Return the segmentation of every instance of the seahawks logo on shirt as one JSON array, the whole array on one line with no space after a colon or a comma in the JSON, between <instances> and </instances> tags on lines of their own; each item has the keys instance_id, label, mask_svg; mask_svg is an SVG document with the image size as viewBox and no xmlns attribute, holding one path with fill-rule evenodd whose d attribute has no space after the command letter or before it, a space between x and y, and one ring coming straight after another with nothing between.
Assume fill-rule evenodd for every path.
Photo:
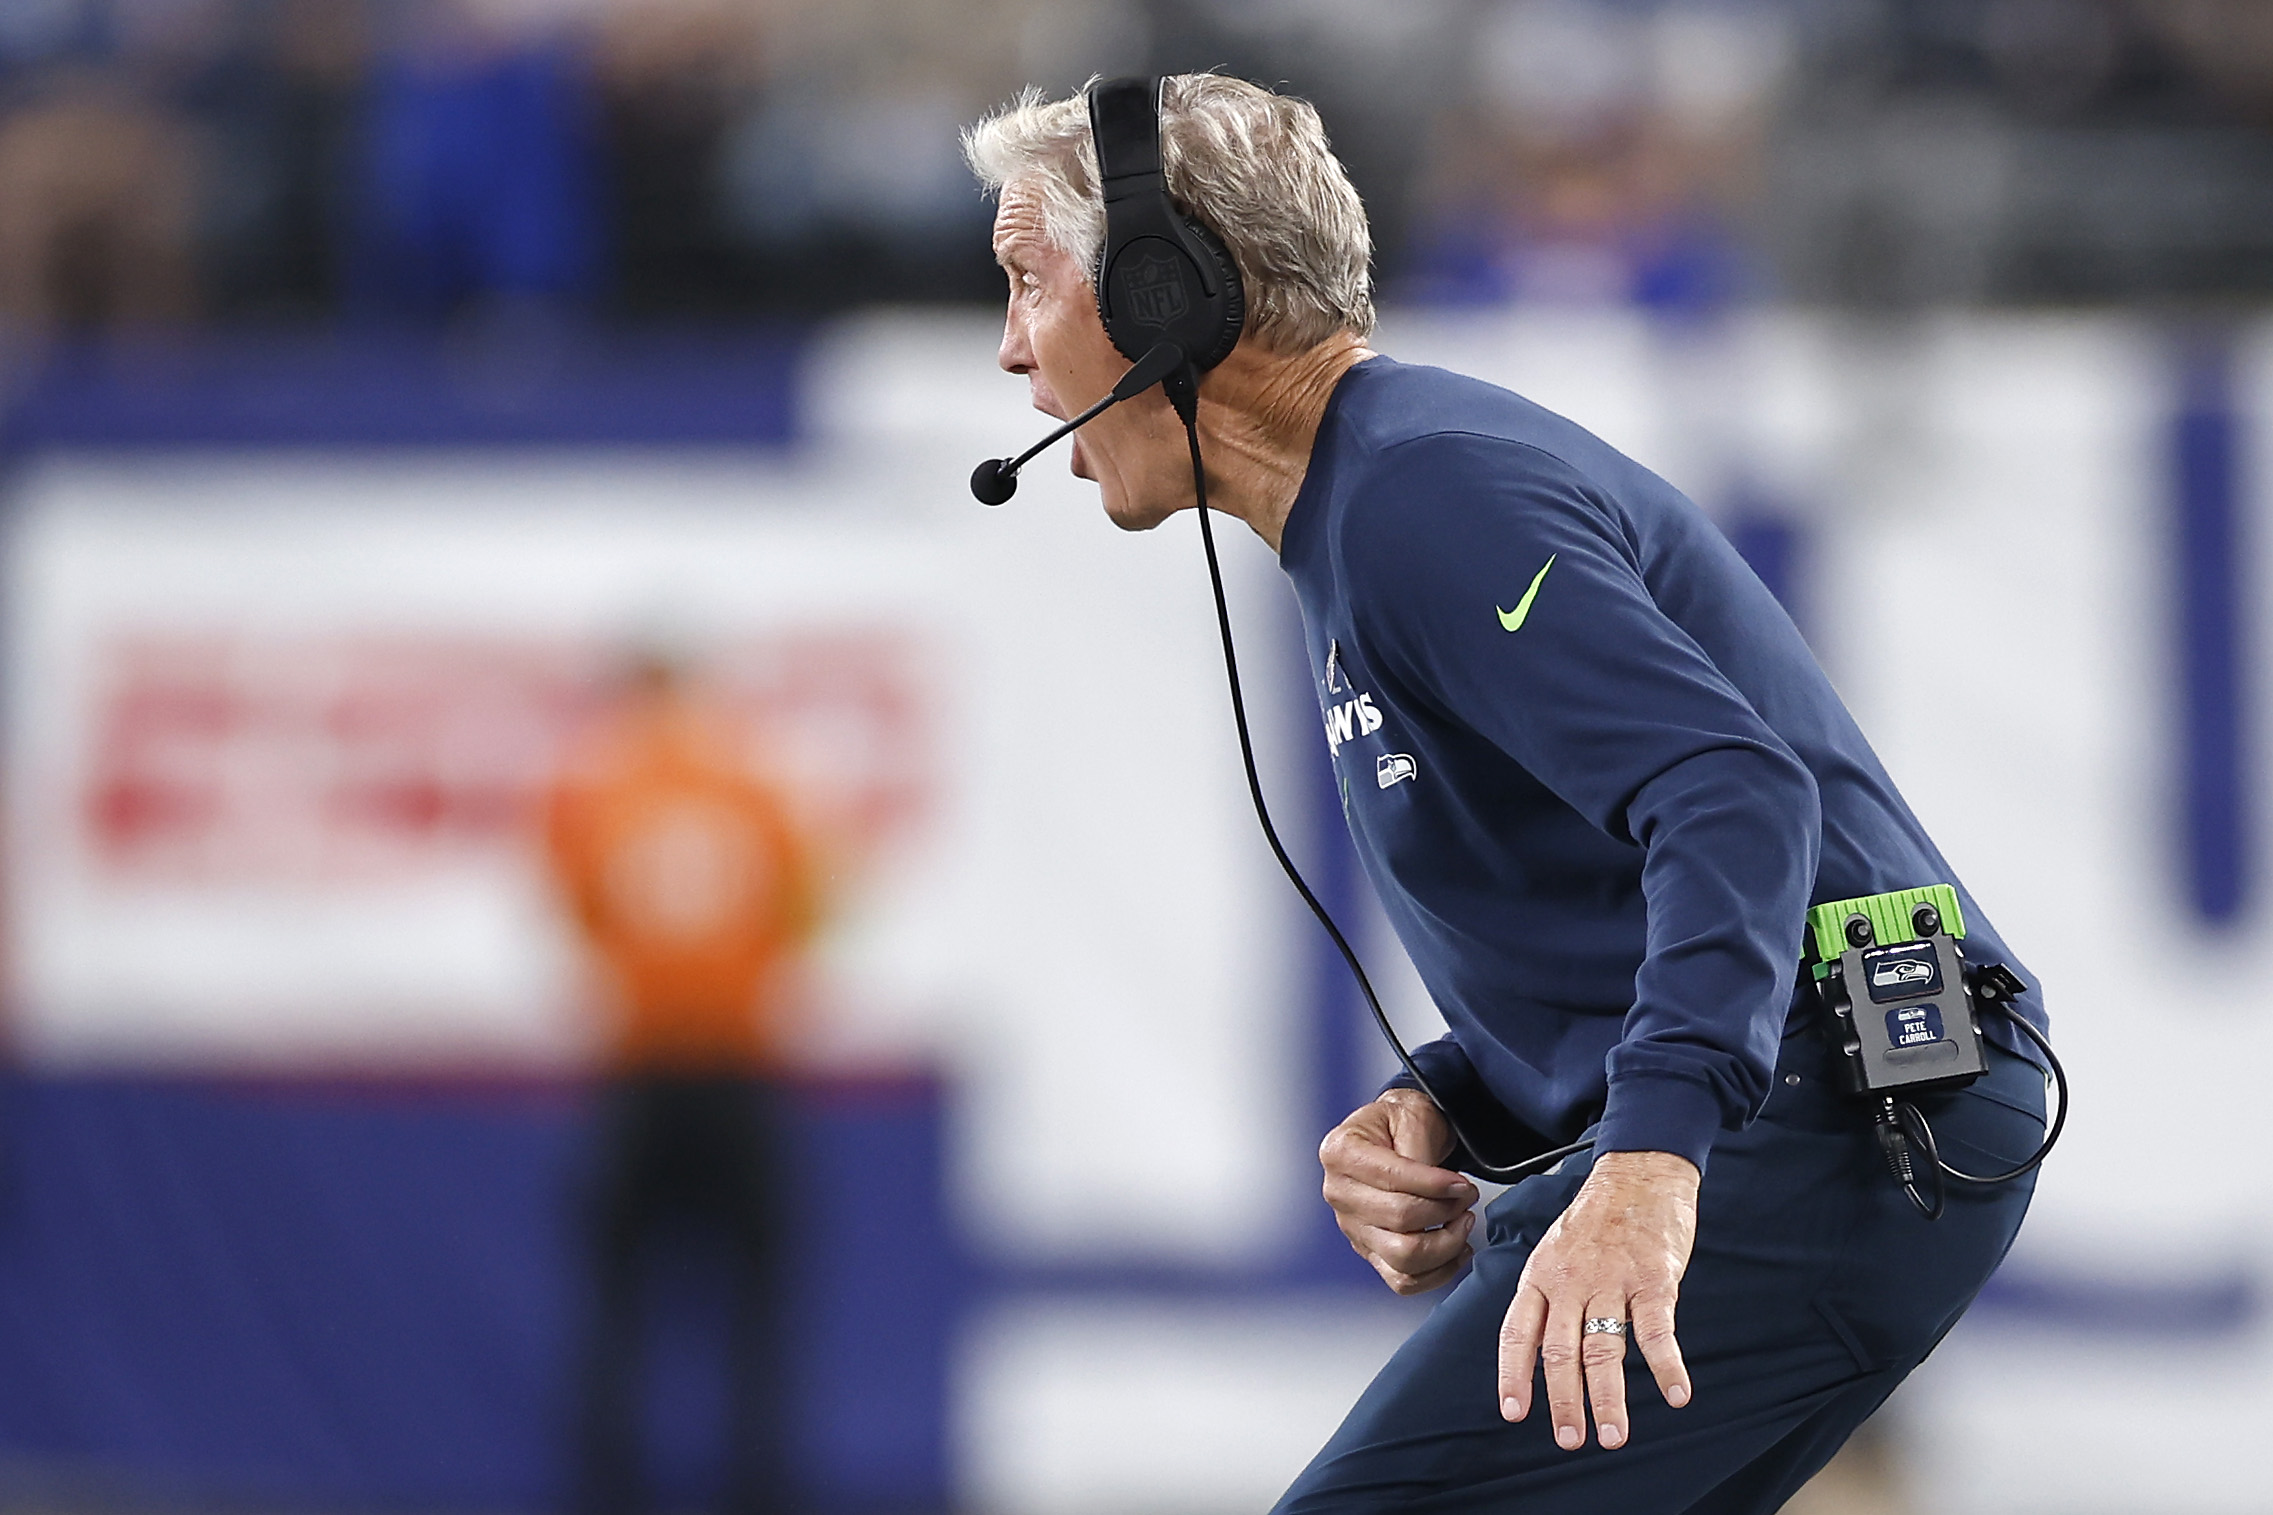
<instances>
[{"instance_id":1,"label":"seahawks logo on shirt","mask_svg":"<svg viewBox=\"0 0 2273 1515\"><path fill-rule=\"evenodd\" d=\"M1385 725L1385 717L1369 692L1356 691L1349 681L1338 639L1330 639L1325 667L1325 683L1328 699L1323 710L1325 731L1331 754L1337 757L1345 743L1375 734ZM1417 777L1417 763L1409 753L1389 753L1377 758L1375 774L1378 788L1385 790ZM1338 701L1331 698L1336 695L1349 696Z\"/></svg>"},{"instance_id":2,"label":"seahawks logo on shirt","mask_svg":"<svg viewBox=\"0 0 2273 1515\"><path fill-rule=\"evenodd\" d=\"M1330 751L1337 756L1343 743L1375 733L1384 723L1384 717L1374 703L1370 693L1362 693L1347 701L1328 707L1325 713L1325 727Z\"/></svg>"}]
</instances>

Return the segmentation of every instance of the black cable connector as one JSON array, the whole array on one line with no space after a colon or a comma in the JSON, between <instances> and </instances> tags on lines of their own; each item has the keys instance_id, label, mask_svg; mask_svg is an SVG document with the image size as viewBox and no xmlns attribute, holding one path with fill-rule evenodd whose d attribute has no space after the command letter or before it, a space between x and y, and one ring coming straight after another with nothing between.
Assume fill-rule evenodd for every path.
<instances>
[{"instance_id":1,"label":"black cable connector","mask_svg":"<svg viewBox=\"0 0 2273 1515\"><path fill-rule=\"evenodd\" d=\"M1876 1118L1879 1141L1899 1186L1927 1221L1938 1220L1946 1209L1947 1192L1940 1169L1939 1150L1929 1124L1915 1106L1886 1097Z\"/></svg>"}]
</instances>

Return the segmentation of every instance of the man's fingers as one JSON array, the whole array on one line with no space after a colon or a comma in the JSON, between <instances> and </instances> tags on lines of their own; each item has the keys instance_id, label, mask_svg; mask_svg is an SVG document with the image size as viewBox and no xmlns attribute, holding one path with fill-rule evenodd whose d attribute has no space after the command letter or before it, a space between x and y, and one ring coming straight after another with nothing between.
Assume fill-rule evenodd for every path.
<instances>
[{"instance_id":1,"label":"man's fingers","mask_svg":"<svg viewBox=\"0 0 2273 1515\"><path fill-rule=\"evenodd\" d=\"M1566 1450L1575 1450L1584 1444L1586 1424L1581 1349L1581 1315L1567 1300L1549 1300L1546 1322L1538 1348L1556 1442Z\"/></svg>"},{"instance_id":2,"label":"man's fingers","mask_svg":"<svg viewBox=\"0 0 2273 1515\"><path fill-rule=\"evenodd\" d=\"M1527 1283L1520 1284L1503 1319L1498 1351L1498 1387L1502 1417L1510 1421L1522 1421L1531 1411L1535 1369L1548 1311L1547 1298L1538 1290Z\"/></svg>"},{"instance_id":3,"label":"man's fingers","mask_svg":"<svg viewBox=\"0 0 2273 1515\"><path fill-rule=\"evenodd\" d=\"M1322 1166L1330 1176L1339 1176L1370 1188L1411 1195L1430 1200L1452 1201L1462 1207L1473 1204L1479 1195L1475 1185L1461 1174L1400 1154L1386 1142L1386 1132L1365 1131L1347 1121L1326 1136L1319 1153Z\"/></svg>"},{"instance_id":4,"label":"man's fingers","mask_svg":"<svg viewBox=\"0 0 2273 1515\"><path fill-rule=\"evenodd\" d=\"M1474 1227L1473 1212L1464 1212L1454 1222L1438 1230L1410 1233L1344 1221L1341 1228L1359 1254L1412 1280L1438 1274L1449 1268L1456 1269L1469 1253L1469 1239Z\"/></svg>"},{"instance_id":5,"label":"man's fingers","mask_svg":"<svg viewBox=\"0 0 2273 1515\"><path fill-rule=\"evenodd\" d=\"M1602 1447L1620 1447L1627 1439L1628 1425L1623 1364L1628 1337L1622 1332L1601 1331L1585 1332L1583 1324L1580 1352L1588 1398ZM1627 1319L1628 1304L1622 1295L1596 1295L1585 1307L1585 1321ZM1558 1440L1562 1423L1558 1418Z\"/></svg>"},{"instance_id":6,"label":"man's fingers","mask_svg":"<svg viewBox=\"0 0 2273 1515\"><path fill-rule=\"evenodd\" d=\"M1632 1333L1668 1406L1679 1408L1685 1406L1692 1396L1693 1390L1676 1336L1674 1300L1670 1297L1641 1297L1633 1301Z\"/></svg>"},{"instance_id":7,"label":"man's fingers","mask_svg":"<svg viewBox=\"0 0 2273 1515\"><path fill-rule=\"evenodd\" d=\"M1329 1169L1322 1187L1323 1196L1337 1214L1383 1229L1416 1232L1451 1224L1464 1214L1471 1213L1469 1203L1455 1198L1431 1198L1378 1188Z\"/></svg>"}]
</instances>

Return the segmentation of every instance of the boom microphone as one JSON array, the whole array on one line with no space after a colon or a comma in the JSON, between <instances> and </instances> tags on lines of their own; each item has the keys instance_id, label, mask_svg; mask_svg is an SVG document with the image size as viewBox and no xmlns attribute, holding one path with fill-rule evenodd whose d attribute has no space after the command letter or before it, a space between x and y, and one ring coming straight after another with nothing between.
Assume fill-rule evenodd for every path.
<instances>
[{"instance_id":1,"label":"boom microphone","mask_svg":"<svg viewBox=\"0 0 2273 1515\"><path fill-rule=\"evenodd\" d=\"M985 460L974 470L969 484L974 497L985 506L998 506L1012 497L1016 490L1018 472L1036 455L1118 403L1133 398L1166 379L1189 361L1183 349L1175 342L1163 341L1150 348L1122 377L1103 399L1064 423L1017 457Z\"/></svg>"}]
</instances>

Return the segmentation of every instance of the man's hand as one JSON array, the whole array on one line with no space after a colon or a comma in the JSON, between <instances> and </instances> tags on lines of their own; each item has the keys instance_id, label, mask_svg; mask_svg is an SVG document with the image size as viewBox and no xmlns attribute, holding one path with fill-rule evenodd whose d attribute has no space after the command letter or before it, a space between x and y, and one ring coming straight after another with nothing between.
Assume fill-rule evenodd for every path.
<instances>
[{"instance_id":1,"label":"man's hand","mask_svg":"<svg viewBox=\"0 0 2273 1515\"><path fill-rule=\"evenodd\" d=\"M1325 1172L1323 1192L1351 1246L1401 1295L1423 1292L1449 1281L1469 1258L1478 1189L1458 1173L1436 1166L1451 1150L1454 1137L1437 1106L1417 1091L1399 1088L1351 1114L1322 1141L1319 1156Z\"/></svg>"},{"instance_id":2,"label":"man's hand","mask_svg":"<svg viewBox=\"0 0 2273 1515\"><path fill-rule=\"evenodd\" d=\"M1690 1401L1691 1387L1675 1335L1675 1303L1694 1239L1699 1170L1685 1158L1658 1151L1601 1154L1578 1194L1534 1249L1504 1319L1499 1346L1499 1390L1503 1417L1520 1422L1532 1406L1535 1363L1543 1365L1556 1439L1567 1450L1584 1445L1589 1401L1603 1448L1619 1447L1629 1436L1623 1365L1627 1341L1623 1334L1583 1334L1587 1319L1626 1321L1668 1404L1678 1409Z\"/></svg>"}]
</instances>

